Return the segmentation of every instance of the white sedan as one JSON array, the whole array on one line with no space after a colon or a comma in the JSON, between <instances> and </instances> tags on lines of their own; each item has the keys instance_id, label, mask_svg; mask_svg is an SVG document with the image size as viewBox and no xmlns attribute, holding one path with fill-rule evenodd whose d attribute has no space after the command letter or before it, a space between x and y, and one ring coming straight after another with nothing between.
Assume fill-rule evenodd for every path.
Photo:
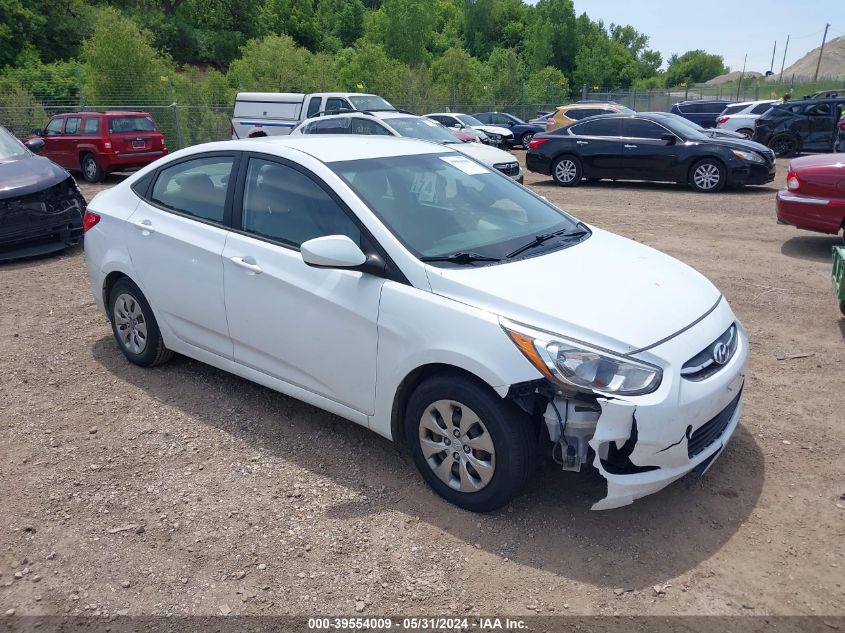
<instances>
[{"instance_id":1,"label":"white sedan","mask_svg":"<svg viewBox=\"0 0 845 633\"><path fill-rule=\"evenodd\" d=\"M345 134L398 136L423 140L447 146L509 176L521 184L524 177L517 158L508 152L501 149L480 143L464 143L455 138L450 131L441 124L433 120L398 111L375 111L347 113L310 119L297 126L291 133L292 135L307 134Z\"/></svg>"},{"instance_id":2,"label":"white sedan","mask_svg":"<svg viewBox=\"0 0 845 633\"><path fill-rule=\"evenodd\" d=\"M423 478L439 495L464 508L483 512L502 506L521 491L541 453L551 455L568 471L592 464L607 481L607 496L592 507L600 510L625 505L693 471L707 470L739 424L748 350L747 336L721 293L699 273L663 253L580 222L514 181L448 148L421 141L388 137L286 136L264 141L240 140L194 146L161 159L92 199L85 217L85 258L94 299L110 320L117 345L129 362L149 368L181 353L325 409L408 447Z\"/></svg>"},{"instance_id":3,"label":"white sedan","mask_svg":"<svg viewBox=\"0 0 845 633\"><path fill-rule=\"evenodd\" d=\"M507 147L512 147L514 144L514 136L511 130L505 127L490 125L485 124L470 115L459 113L432 113L424 115L424 117L438 122L448 128L452 128L458 130L474 130L482 133L486 136L488 140L482 140L496 146Z\"/></svg>"}]
</instances>

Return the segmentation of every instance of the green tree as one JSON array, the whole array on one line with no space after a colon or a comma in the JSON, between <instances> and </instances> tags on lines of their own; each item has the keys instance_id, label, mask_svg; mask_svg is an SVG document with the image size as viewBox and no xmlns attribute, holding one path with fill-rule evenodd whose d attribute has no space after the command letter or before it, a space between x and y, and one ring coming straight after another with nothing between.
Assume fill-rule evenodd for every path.
<instances>
[{"instance_id":1,"label":"green tree","mask_svg":"<svg viewBox=\"0 0 845 633\"><path fill-rule=\"evenodd\" d=\"M334 37L342 47L349 47L364 33L364 20L365 8L360 0L319 0L315 15L315 21L318 32L322 34L324 42L326 37ZM324 45L324 49L331 50L331 48Z\"/></svg>"},{"instance_id":2,"label":"green tree","mask_svg":"<svg viewBox=\"0 0 845 633\"><path fill-rule=\"evenodd\" d=\"M575 58L579 49L579 37L572 0L539 0L532 13L532 21L527 33L525 45L527 58L532 69L538 69L548 65L555 67L565 72L570 72L575 67Z\"/></svg>"},{"instance_id":3,"label":"green tree","mask_svg":"<svg viewBox=\"0 0 845 633\"><path fill-rule=\"evenodd\" d=\"M316 55L302 47L298 47L293 39L289 36L270 35L263 38L249 41L241 50L241 57L232 62L227 75L230 84L244 90L290 92L309 92L331 90L338 86L332 67L330 58L324 55Z\"/></svg>"},{"instance_id":4,"label":"green tree","mask_svg":"<svg viewBox=\"0 0 845 633\"><path fill-rule=\"evenodd\" d=\"M354 48L346 48L336 56L335 63L337 79L341 86L348 90L357 91L360 85L365 91L383 95L393 95L396 91L402 75L402 64L389 56L382 46L361 40Z\"/></svg>"},{"instance_id":5,"label":"green tree","mask_svg":"<svg viewBox=\"0 0 845 633\"><path fill-rule=\"evenodd\" d=\"M107 7L99 10L93 34L82 42L82 71L85 85L86 101L97 106L122 105L166 104L169 97L169 83L167 79L172 71L170 62L151 45L152 35L114 9Z\"/></svg>"},{"instance_id":6,"label":"green tree","mask_svg":"<svg viewBox=\"0 0 845 633\"><path fill-rule=\"evenodd\" d=\"M672 55L668 61L668 67L666 73L666 87L674 87L687 80L696 83L704 82L729 71L725 65L723 57L713 54L708 54L702 50L693 50L680 55Z\"/></svg>"},{"instance_id":7,"label":"green tree","mask_svg":"<svg viewBox=\"0 0 845 633\"><path fill-rule=\"evenodd\" d=\"M562 72L556 68L548 66L531 73L525 85L525 97L528 102L535 104L559 105L568 98L569 88L568 80Z\"/></svg>"},{"instance_id":8,"label":"green tree","mask_svg":"<svg viewBox=\"0 0 845 633\"><path fill-rule=\"evenodd\" d=\"M522 97L522 78L523 74L522 63L515 49L495 48L491 53L486 64L487 94L492 103L495 107L500 108L520 102Z\"/></svg>"},{"instance_id":9,"label":"green tree","mask_svg":"<svg viewBox=\"0 0 845 633\"><path fill-rule=\"evenodd\" d=\"M466 51L460 48L450 48L441 57L434 61L432 68L433 79L439 98L448 102L453 108L459 105L468 109L476 104L480 104L485 100L483 80L484 68L480 61L473 57Z\"/></svg>"},{"instance_id":10,"label":"green tree","mask_svg":"<svg viewBox=\"0 0 845 633\"><path fill-rule=\"evenodd\" d=\"M313 6L311 0L264 0L264 4L259 12L259 22L264 25L264 33L290 36L298 44L312 49L316 47L318 39L314 17Z\"/></svg>"},{"instance_id":11,"label":"green tree","mask_svg":"<svg viewBox=\"0 0 845 633\"><path fill-rule=\"evenodd\" d=\"M427 46L431 43L435 18L428 0L384 0L382 8L386 24L384 36L385 49L392 57L410 65L416 65L424 63L428 56Z\"/></svg>"}]
</instances>

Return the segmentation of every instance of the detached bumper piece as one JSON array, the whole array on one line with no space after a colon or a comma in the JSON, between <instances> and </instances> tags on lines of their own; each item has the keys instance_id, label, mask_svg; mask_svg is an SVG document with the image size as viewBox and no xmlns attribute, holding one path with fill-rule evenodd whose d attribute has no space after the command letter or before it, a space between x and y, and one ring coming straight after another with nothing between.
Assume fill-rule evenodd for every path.
<instances>
[{"instance_id":1,"label":"detached bumper piece","mask_svg":"<svg viewBox=\"0 0 845 633\"><path fill-rule=\"evenodd\" d=\"M68 178L64 181L39 192L15 198L0 199L0 261L5 261L50 253L63 250L78 243L82 238L82 218L87 204L72 179Z\"/></svg>"}]
</instances>

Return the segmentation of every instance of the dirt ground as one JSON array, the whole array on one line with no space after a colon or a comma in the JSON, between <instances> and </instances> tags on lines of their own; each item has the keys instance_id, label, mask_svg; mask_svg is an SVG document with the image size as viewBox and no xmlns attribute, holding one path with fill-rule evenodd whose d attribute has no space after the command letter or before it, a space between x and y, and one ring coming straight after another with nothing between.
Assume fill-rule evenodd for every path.
<instances>
[{"instance_id":1,"label":"dirt ground","mask_svg":"<svg viewBox=\"0 0 845 633\"><path fill-rule=\"evenodd\" d=\"M561 190L545 178L528 174L528 185L582 219L665 251L702 271L722 290L750 333L751 359L744 416L736 436L705 478L678 482L662 492L618 510L595 514L588 506L604 493L599 475L561 473L550 464L542 469L528 492L509 507L491 515L472 515L442 501L423 484L410 459L387 441L352 423L184 357L150 371L128 365L114 344L106 318L94 308L79 247L62 255L0 266L0 614L14 608L16 614L498 614L845 614L845 469L842 395L845 391L845 328L830 284L830 249L838 240L775 224L773 196L786 177L786 162L780 162L774 185L704 196L673 185L602 183ZM778 360L779 356L813 353L809 358Z\"/></svg>"}]
</instances>

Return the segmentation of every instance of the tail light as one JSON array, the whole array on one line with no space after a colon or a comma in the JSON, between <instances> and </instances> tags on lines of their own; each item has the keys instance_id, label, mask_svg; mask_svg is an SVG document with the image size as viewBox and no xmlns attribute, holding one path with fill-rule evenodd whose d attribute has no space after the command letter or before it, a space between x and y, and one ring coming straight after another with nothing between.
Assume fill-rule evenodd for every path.
<instances>
[{"instance_id":1,"label":"tail light","mask_svg":"<svg viewBox=\"0 0 845 633\"><path fill-rule=\"evenodd\" d=\"M535 149L549 140L548 138L533 138L529 143L529 149Z\"/></svg>"},{"instance_id":2,"label":"tail light","mask_svg":"<svg viewBox=\"0 0 845 633\"><path fill-rule=\"evenodd\" d=\"M802 183L799 178L795 172L790 170L787 176L787 188L791 191L796 191L800 189Z\"/></svg>"},{"instance_id":3,"label":"tail light","mask_svg":"<svg viewBox=\"0 0 845 633\"><path fill-rule=\"evenodd\" d=\"M724 116L717 119L716 123L719 125L726 123L729 119L729 117L728 116Z\"/></svg>"},{"instance_id":4,"label":"tail light","mask_svg":"<svg viewBox=\"0 0 845 633\"><path fill-rule=\"evenodd\" d=\"M83 234L92 228L97 225L101 218L99 214L86 210L83 217L83 224L82 222Z\"/></svg>"}]
</instances>

